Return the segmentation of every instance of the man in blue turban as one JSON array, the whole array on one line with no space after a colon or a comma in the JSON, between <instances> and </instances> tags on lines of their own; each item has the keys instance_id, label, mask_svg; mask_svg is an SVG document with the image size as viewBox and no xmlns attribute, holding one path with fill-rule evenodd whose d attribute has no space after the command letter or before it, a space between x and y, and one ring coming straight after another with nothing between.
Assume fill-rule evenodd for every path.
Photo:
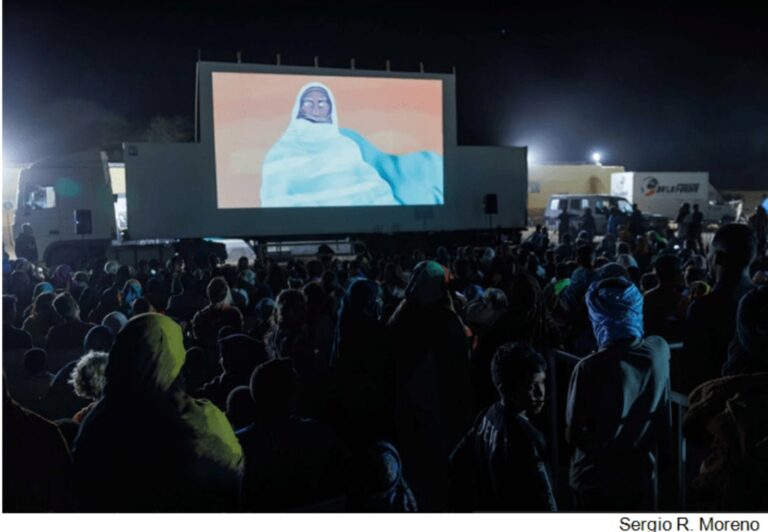
<instances>
[{"instance_id":1,"label":"man in blue turban","mask_svg":"<svg viewBox=\"0 0 768 532\"><path fill-rule=\"evenodd\" d=\"M566 414L566 437L575 449L571 460L570 481L579 509L590 511L648 511L653 509L654 450L670 424L669 388L670 384L670 353L668 344L663 338L655 336L643 338L643 298L636 286L624 277L611 277L592 283L586 293L586 302L598 349L577 364L571 377Z\"/></svg>"}]
</instances>

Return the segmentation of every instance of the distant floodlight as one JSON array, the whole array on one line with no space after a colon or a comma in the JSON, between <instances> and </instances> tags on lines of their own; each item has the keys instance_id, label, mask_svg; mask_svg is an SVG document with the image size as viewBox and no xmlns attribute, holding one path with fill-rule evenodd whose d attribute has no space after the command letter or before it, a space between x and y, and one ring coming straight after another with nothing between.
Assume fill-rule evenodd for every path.
<instances>
[{"instance_id":1,"label":"distant floodlight","mask_svg":"<svg viewBox=\"0 0 768 532\"><path fill-rule=\"evenodd\" d=\"M601 161L602 156L601 155L599 152L593 152L592 156L592 160L597 164L599 165Z\"/></svg>"}]
</instances>

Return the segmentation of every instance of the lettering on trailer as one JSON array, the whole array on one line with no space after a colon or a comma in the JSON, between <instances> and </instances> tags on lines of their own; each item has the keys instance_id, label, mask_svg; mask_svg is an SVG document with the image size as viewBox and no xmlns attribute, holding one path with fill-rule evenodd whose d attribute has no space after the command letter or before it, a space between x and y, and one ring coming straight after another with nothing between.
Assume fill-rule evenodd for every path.
<instances>
[{"instance_id":1,"label":"lettering on trailer","mask_svg":"<svg viewBox=\"0 0 768 532\"><path fill-rule=\"evenodd\" d=\"M692 194L698 192L699 187L699 183L680 183L673 185L661 185L656 177L650 176L645 178L641 187L641 190L644 195L648 197L652 196L658 193L663 194L685 193Z\"/></svg>"}]
</instances>

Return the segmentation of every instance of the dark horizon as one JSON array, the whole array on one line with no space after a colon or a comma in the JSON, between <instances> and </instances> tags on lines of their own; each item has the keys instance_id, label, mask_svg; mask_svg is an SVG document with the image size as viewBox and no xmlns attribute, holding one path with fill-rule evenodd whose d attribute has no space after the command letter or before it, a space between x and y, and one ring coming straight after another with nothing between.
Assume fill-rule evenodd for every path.
<instances>
[{"instance_id":1,"label":"dark horizon","mask_svg":"<svg viewBox=\"0 0 768 532\"><path fill-rule=\"evenodd\" d=\"M316 55L323 67L347 68L352 57L359 69L383 70L388 58L394 71L418 71L420 60L428 72L457 72L457 123L459 144L528 145L536 160L556 162L588 162L591 151L602 151L604 165L622 164L628 170L709 171L714 185L722 189L766 189L768 157L768 38L764 35L765 19L755 8L694 8L678 3L674 8L572 7L555 10L524 6L466 11L376 4L357 10L334 7L319 9L292 2L292 8L246 7L234 2L217 4L215 10L199 7L182 9L160 2L115 7L86 1L74 7L45 2L4 3L4 153L6 162L31 162L42 157L147 137L150 121L162 117L178 137L190 136L194 112L194 76L198 48L204 61L234 61L241 50L243 62L273 64L279 52L285 65L311 66Z\"/></svg>"}]
</instances>

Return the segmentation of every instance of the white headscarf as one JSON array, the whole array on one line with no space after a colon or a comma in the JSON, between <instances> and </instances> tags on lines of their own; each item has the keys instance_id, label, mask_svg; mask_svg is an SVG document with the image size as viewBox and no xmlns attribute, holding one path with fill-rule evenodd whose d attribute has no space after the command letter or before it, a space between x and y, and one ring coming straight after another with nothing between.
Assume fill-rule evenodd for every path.
<instances>
[{"instance_id":1,"label":"white headscarf","mask_svg":"<svg viewBox=\"0 0 768 532\"><path fill-rule=\"evenodd\" d=\"M322 83L312 82L301 88L297 95L291 115L291 121L286 131L267 153L262 170L261 207L346 206L397 205L392 189L373 167L364 161L358 145L352 140L339 133L338 106L330 89ZM331 103L331 123L315 123L303 118L298 118L303 94L310 88L318 88L325 91Z\"/></svg>"}]
</instances>

